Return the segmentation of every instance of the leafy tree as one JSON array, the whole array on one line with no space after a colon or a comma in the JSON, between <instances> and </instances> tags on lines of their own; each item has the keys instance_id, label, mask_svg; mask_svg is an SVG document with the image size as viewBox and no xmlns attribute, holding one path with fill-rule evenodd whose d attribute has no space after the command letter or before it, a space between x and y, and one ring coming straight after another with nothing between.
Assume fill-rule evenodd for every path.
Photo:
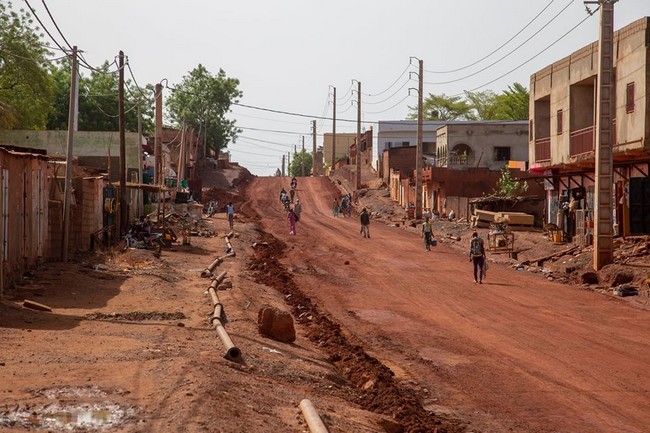
<instances>
[{"instance_id":1,"label":"leafy tree","mask_svg":"<svg viewBox=\"0 0 650 433\"><path fill-rule=\"evenodd\" d=\"M472 110L472 114L468 116L469 120L503 120L499 118L498 95L491 90L473 92L467 91L464 93Z\"/></svg>"},{"instance_id":2,"label":"leafy tree","mask_svg":"<svg viewBox=\"0 0 650 433\"><path fill-rule=\"evenodd\" d=\"M472 107L464 100L459 96L452 96L429 94L423 101L423 120L441 120L445 121L458 120L465 120L472 117L471 113ZM411 111L408 117L411 119L417 119L417 108L410 107Z\"/></svg>"},{"instance_id":3,"label":"leafy tree","mask_svg":"<svg viewBox=\"0 0 650 433\"><path fill-rule=\"evenodd\" d=\"M102 66L92 71L88 77L81 75L79 82L79 103L78 124L79 130L94 131L119 131L118 104L118 75L110 70L110 65L107 61ZM148 84L141 94L129 79L125 81L125 126L127 131L137 132L137 106L140 105L143 119L143 132L152 132L154 112L153 87ZM51 74L56 87L56 97L53 110L48 119L47 125L48 129L61 130L67 129L68 123L71 67L70 60L66 58Z\"/></svg>"},{"instance_id":4,"label":"leafy tree","mask_svg":"<svg viewBox=\"0 0 650 433\"><path fill-rule=\"evenodd\" d=\"M288 172L290 176L301 176L303 168L304 166L304 172L305 176L311 175L312 165L312 154L307 152L304 149L299 152L294 154L290 164L288 168Z\"/></svg>"},{"instance_id":5,"label":"leafy tree","mask_svg":"<svg viewBox=\"0 0 650 433\"><path fill-rule=\"evenodd\" d=\"M498 105L497 115L499 119L508 120L527 120L529 117L529 93L525 86L515 82L512 86L508 86L508 89L501 94L497 96L497 107Z\"/></svg>"},{"instance_id":6,"label":"leafy tree","mask_svg":"<svg viewBox=\"0 0 650 433\"><path fill-rule=\"evenodd\" d=\"M528 90L522 85L516 82L503 92L498 94L490 90L483 91L465 92L465 97L430 94L423 102L423 119L428 120L440 120L444 121L459 120L528 120L528 109L529 95ZM408 117L412 119L417 119L417 108L410 107L411 111Z\"/></svg>"},{"instance_id":7,"label":"leafy tree","mask_svg":"<svg viewBox=\"0 0 650 433\"><path fill-rule=\"evenodd\" d=\"M526 181L514 179L511 176L510 171L508 167L504 166L501 171L501 178L497 181L496 186L495 195L502 197L515 197L527 191L528 187L528 183Z\"/></svg>"},{"instance_id":8,"label":"leafy tree","mask_svg":"<svg viewBox=\"0 0 650 433\"><path fill-rule=\"evenodd\" d=\"M226 115L230 110L230 105L243 95L238 89L239 79L226 77L225 71L221 69L216 76L211 73L202 65L200 64L185 76L180 84L176 85L174 90L167 100L168 111L172 120L180 126L184 121L197 131L201 130L205 134L207 147L217 152L226 147L229 141L235 141L240 130L236 126L234 120L227 119Z\"/></svg>"},{"instance_id":9,"label":"leafy tree","mask_svg":"<svg viewBox=\"0 0 650 433\"><path fill-rule=\"evenodd\" d=\"M0 2L0 127L11 128L37 129L45 127L47 116L51 108L54 95L54 87L48 72L51 68L46 56L51 54L41 41L42 38L28 13L22 9L18 12L13 11L11 3Z\"/></svg>"}]
</instances>

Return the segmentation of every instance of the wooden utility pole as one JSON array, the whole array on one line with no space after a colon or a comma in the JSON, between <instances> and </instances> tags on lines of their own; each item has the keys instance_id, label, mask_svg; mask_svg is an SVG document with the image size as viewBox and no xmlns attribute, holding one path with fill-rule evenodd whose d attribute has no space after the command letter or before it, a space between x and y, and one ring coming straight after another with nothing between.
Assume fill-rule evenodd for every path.
<instances>
[{"instance_id":1,"label":"wooden utility pole","mask_svg":"<svg viewBox=\"0 0 650 433\"><path fill-rule=\"evenodd\" d=\"M337 103L336 92L336 87L333 87L333 121L332 144L332 159L330 173L334 170L334 166L336 161L336 107Z\"/></svg>"},{"instance_id":2,"label":"wooden utility pole","mask_svg":"<svg viewBox=\"0 0 650 433\"><path fill-rule=\"evenodd\" d=\"M355 189L358 190L361 188L361 147L360 143L361 137L361 82L357 81L358 87L357 92L358 96L357 103L357 121L356 144L356 166Z\"/></svg>"},{"instance_id":3,"label":"wooden utility pole","mask_svg":"<svg viewBox=\"0 0 650 433\"><path fill-rule=\"evenodd\" d=\"M142 147L142 121L141 108L139 104L137 109L138 121L138 125L137 123L138 133L137 153L138 155L138 183L144 183L143 178L143 163L142 158L143 154ZM137 212L135 215L143 215L143 192L139 187L136 194L137 200Z\"/></svg>"},{"instance_id":4,"label":"wooden utility pole","mask_svg":"<svg viewBox=\"0 0 650 433\"><path fill-rule=\"evenodd\" d=\"M418 219L422 218L423 205L422 202L422 169L423 147L423 60L419 60L419 68L418 77L419 81L418 90L418 118L416 144L416 164L415 207L415 218Z\"/></svg>"},{"instance_id":5,"label":"wooden utility pole","mask_svg":"<svg viewBox=\"0 0 650 433\"><path fill-rule=\"evenodd\" d=\"M74 128L74 120L76 116L76 91L77 87L76 82L78 78L78 69L77 46L74 46L72 50L72 61L71 80L69 109L66 163L65 191L64 196L63 231L63 238L61 255L64 263L67 262L67 258L69 242L70 212L71 200L71 186L73 171L73 150Z\"/></svg>"},{"instance_id":6,"label":"wooden utility pole","mask_svg":"<svg viewBox=\"0 0 650 433\"><path fill-rule=\"evenodd\" d=\"M282 163L281 176L284 177L285 175L285 156L283 153L282 159Z\"/></svg>"},{"instance_id":7,"label":"wooden utility pole","mask_svg":"<svg viewBox=\"0 0 650 433\"><path fill-rule=\"evenodd\" d=\"M185 158L184 159L185 149L185 133L186 129L185 122L183 122L182 127L181 136L181 140L179 148L179 153L177 169L177 190L180 190L181 182L184 178Z\"/></svg>"},{"instance_id":8,"label":"wooden utility pole","mask_svg":"<svg viewBox=\"0 0 650 433\"><path fill-rule=\"evenodd\" d=\"M124 55L123 51L119 51L118 94L118 105L119 127L120 161L120 175L119 173L120 185L119 193L120 199L120 227L119 225L120 232L126 228L128 223L128 212L126 194L126 154L125 131L124 87Z\"/></svg>"},{"instance_id":9,"label":"wooden utility pole","mask_svg":"<svg viewBox=\"0 0 650 433\"><path fill-rule=\"evenodd\" d=\"M614 12L614 3L618 0L601 0L597 2L601 9L600 22L599 51L598 68L598 95L595 155L595 212L593 266L596 271L613 261L613 220L612 216L613 204L612 196L613 186L613 166L612 147L615 139L612 135L612 112L614 108L613 65Z\"/></svg>"},{"instance_id":10,"label":"wooden utility pole","mask_svg":"<svg viewBox=\"0 0 650 433\"><path fill-rule=\"evenodd\" d=\"M316 124L316 120L312 120L312 139L313 143L312 162L312 176L316 176L318 175L317 170L317 163L316 159L317 149L317 141L316 130L317 132Z\"/></svg>"},{"instance_id":11,"label":"wooden utility pole","mask_svg":"<svg viewBox=\"0 0 650 433\"><path fill-rule=\"evenodd\" d=\"M154 171L154 184L159 185L163 184L162 167L162 134L163 130L162 99L162 84L158 83L155 87L155 135L154 158L155 162Z\"/></svg>"},{"instance_id":12,"label":"wooden utility pole","mask_svg":"<svg viewBox=\"0 0 650 433\"><path fill-rule=\"evenodd\" d=\"M302 144L301 163L301 175L303 178L305 174L304 170L305 166L304 168L305 146L305 138L306 137L302 136Z\"/></svg>"},{"instance_id":13,"label":"wooden utility pole","mask_svg":"<svg viewBox=\"0 0 650 433\"><path fill-rule=\"evenodd\" d=\"M288 151L287 154L287 175L290 176L290 168L291 160L290 151ZM295 148L295 145L294 146Z\"/></svg>"}]
</instances>

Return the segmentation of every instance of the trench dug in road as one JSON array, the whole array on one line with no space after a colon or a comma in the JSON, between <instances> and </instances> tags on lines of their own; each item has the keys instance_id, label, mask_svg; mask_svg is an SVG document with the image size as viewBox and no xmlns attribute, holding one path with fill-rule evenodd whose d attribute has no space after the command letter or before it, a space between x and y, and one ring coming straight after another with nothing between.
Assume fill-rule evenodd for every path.
<instances>
[{"instance_id":1,"label":"trench dug in road","mask_svg":"<svg viewBox=\"0 0 650 433\"><path fill-rule=\"evenodd\" d=\"M270 248L258 250L254 262L257 279L284 293L296 319L309 328L309 338L328 352L330 361L364 392L359 403L366 408L396 417L408 432L443 431L467 431L466 419L475 430L497 432L515 431L524 432L645 432L650 424L650 379L645 373L650 367L650 337L644 331L650 324L647 313L603 296L495 265L484 285L474 285L467 257L443 245L427 253L416 234L371 222L371 240L360 237L357 218L333 218L329 206L340 191L326 178L300 178L297 197L304 205L296 236L289 236L286 217L277 196L287 178L255 178L247 188L240 212L259 220Z\"/></svg>"}]
</instances>

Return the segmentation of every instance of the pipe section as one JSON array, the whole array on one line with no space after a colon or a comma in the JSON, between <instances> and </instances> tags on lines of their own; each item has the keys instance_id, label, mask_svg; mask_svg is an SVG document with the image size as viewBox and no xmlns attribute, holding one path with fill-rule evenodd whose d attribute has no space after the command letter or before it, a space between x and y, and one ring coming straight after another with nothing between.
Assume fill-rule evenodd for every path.
<instances>
[{"instance_id":1,"label":"pipe section","mask_svg":"<svg viewBox=\"0 0 650 433\"><path fill-rule=\"evenodd\" d=\"M211 298L213 306L212 316L210 322L214 328L226 349L225 358L232 361L237 361L241 356L241 352L234 344L225 329L222 317L223 317L223 306L218 298L217 289L226 276L226 270L217 277L213 279L208 289L208 292Z\"/></svg>"},{"instance_id":2,"label":"pipe section","mask_svg":"<svg viewBox=\"0 0 650 433\"><path fill-rule=\"evenodd\" d=\"M217 266L222 263L225 258L234 257L236 253L232 252L231 252L214 260L203 272L202 270L201 277L203 278L207 278L212 275L212 274Z\"/></svg>"},{"instance_id":3,"label":"pipe section","mask_svg":"<svg viewBox=\"0 0 650 433\"><path fill-rule=\"evenodd\" d=\"M300 407L304 416L311 433L329 433L327 429L314 407L311 401L307 399L303 399L300 403Z\"/></svg>"}]
</instances>

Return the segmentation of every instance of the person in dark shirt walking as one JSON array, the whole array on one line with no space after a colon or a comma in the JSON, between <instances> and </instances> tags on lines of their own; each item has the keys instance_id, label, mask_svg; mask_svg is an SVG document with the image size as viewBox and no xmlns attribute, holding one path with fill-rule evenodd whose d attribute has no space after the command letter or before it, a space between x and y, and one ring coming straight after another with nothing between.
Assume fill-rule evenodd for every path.
<instances>
[{"instance_id":1,"label":"person in dark shirt walking","mask_svg":"<svg viewBox=\"0 0 650 433\"><path fill-rule=\"evenodd\" d=\"M475 229L470 242L469 261L473 263L473 267L474 283L482 284L482 279L484 278L483 269L485 258L485 252L483 239L479 237L477 232Z\"/></svg>"},{"instance_id":2,"label":"person in dark shirt walking","mask_svg":"<svg viewBox=\"0 0 650 433\"><path fill-rule=\"evenodd\" d=\"M360 214L360 220L361 226L360 233L363 234L364 238L370 238L369 228L370 220L370 216L365 206Z\"/></svg>"}]
</instances>

